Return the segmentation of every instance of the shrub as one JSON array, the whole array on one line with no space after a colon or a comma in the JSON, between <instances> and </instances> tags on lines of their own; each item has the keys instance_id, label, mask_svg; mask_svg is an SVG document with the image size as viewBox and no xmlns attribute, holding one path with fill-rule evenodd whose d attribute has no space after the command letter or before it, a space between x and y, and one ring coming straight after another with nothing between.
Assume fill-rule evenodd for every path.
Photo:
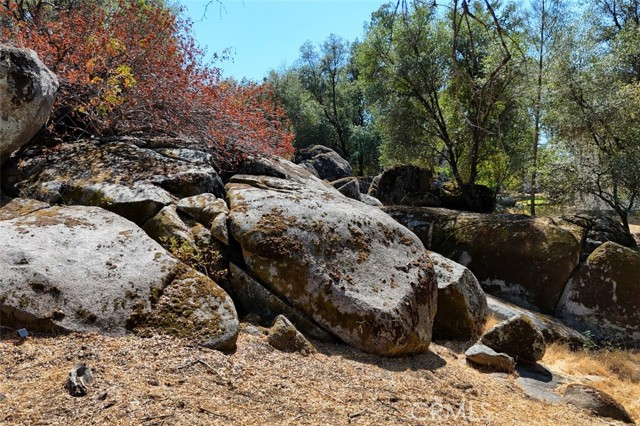
<instances>
[{"instance_id":1,"label":"shrub","mask_svg":"<svg viewBox=\"0 0 640 426\"><path fill-rule=\"evenodd\" d=\"M169 8L162 0L2 0L0 4L0 43L32 48L36 51L47 66L58 75L61 84L56 105L48 123L49 130L66 139L92 135L124 134L139 131L191 136L206 141L223 164L231 164L247 152L258 152L282 155L291 153L293 135L289 132L286 118L267 85L243 84L222 80L219 68L203 62L204 54L193 38L189 21L181 18L181 9Z\"/></svg>"}]
</instances>

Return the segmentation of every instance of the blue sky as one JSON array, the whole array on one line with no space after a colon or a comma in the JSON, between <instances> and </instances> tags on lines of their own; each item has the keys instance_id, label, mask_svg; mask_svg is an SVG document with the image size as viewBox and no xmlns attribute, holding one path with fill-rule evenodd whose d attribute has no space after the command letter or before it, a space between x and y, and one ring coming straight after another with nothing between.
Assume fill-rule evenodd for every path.
<instances>
[{"instance_id":1,"label":"blue sky","mask_svg":"<svg viewBox=\"0 0 640 426\"><path fill-rule=\"evenodd\" d=\"M207 47L208 52L219 52L226 48L230 48L233 59L220 64L225 77L232 77L239 80L244 77L260 82L270 69L278 69L284 66L291 66L299 56L299 48L307 40L311 40L316 45L324 40L332 33L339 35L345 39L351 41L362 37L364 23L368 21L372 12L389 1L381 0L222 0L222 6L215 2L209 7L205 20L202 19L206 0L181 0L180 3L187 8L187 14L194 22L194 33L200 45Z\"/></svg>"}]
</instances>

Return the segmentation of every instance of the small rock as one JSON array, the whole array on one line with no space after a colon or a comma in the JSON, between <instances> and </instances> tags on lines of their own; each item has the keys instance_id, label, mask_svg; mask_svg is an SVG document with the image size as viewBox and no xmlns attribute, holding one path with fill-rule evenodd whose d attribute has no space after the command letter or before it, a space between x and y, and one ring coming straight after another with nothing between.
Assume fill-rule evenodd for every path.
<instances>
[{"instance_id":1,"label":"small rock","mask_svg":"<svg viewBox=\"0 0 640 426\"><path fill-rule=\"evenodd\" d=\"M270 345L279 350L285 352L299 352L305 356L316 351L315 347L306 339L284 315L278 315L275 320L270 330L268 337L268 341Z\"/></svg>"},{"instance_id":2,"label":"small rock","mask_svg":"<svg viewBox=\"0 0 640 426\"><path fill-rule=\"evenodd\" d=\"M71 396L78 397L85 396L88 392L87 385L91 385L93 382L92 370L83 363L78 363L69 372L66 386L68 391Z\"/></svg>"},{"instance_id":3,"label":"small rock","mask_svg":"<svg viewBox=\"0 0 640 426\"><path fill-rule=\"evenodd\" d=\"M504 353L498 353L489 347L478 343L468 349L465 354L468 360L475 364L482 366L490 367L497 370L512 373L515 371L515 362L512 357Z\"/></svg>"},{"instance_id":4,"label":"small rock","mask_svg":"<svg viewBox=\"0 0 640 426\"><path fill-rule=\"evenodd\" d=\"M546 350L546 347L543 335L533 322L528 316L521 314L498 324L486 332L481 338L481 343L499 352L503 352L513 357L518 361L531 362L535 362L543 358Z\"/></svg>"},{"instance_id":5,"label":"small rock","mask_svg":"<svg viewBox=\"0 0 640 426\"><path fill-rule=\"evenodd\" d=\"M7 399L6 395L1 393L0 394L0 402L2 402Z\"/></svg>"},{"instance_id":6,"label":"small rock","mask_svg":"<svg viewBox=\"0 0 640 426\"><path fill-rule=\"evenodd\" d=\"M562 398L562 402L569 404L588 410L601 417L606 417L621 421L626 423L635 424L635 423L622 405L616 401L609 395L590 386L579 384L572 384L567 387Z\"/></svg>"}]
</instances>

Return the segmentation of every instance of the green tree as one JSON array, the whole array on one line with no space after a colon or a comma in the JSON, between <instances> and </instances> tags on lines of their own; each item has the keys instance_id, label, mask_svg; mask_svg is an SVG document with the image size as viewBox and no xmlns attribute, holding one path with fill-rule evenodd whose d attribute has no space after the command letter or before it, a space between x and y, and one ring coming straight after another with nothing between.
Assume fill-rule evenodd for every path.
<instances>
[{"instance_id":1,"label":"green tree","mask_svg":"<svg viewBox=\"0 0 640 426\"><path fill-rule=\"evenodd\" d=\"M403 5L402 13L398 13L398 5L392 3L382 7L374 13L359 54L359 61L368 85L368 95L375 104L375 116L385 129L384 156L394 156L403 150L425 165L436 166L444 162L448 171L457 183L468 206L476 211L482 209L480 196L475 184L484 181L500 187L522 158L521 142L528 131L526 115L515 91L521 75L521 62L511 54L518 42L512 18L513 9L494 2L468 2L454 0L445 14L435 5L418 2Z\"/></svg>"},{"instance_id":2,"label":"green tree","mask_svg":"<svg viewBox=\"0 0 640 426\"><path fill-rule=\"evenodd\" d=\"M549 118L552 125L554 140L562 154L555 170L555 183L563 188L565 199L575 194L592 196L606 204L618 214L623 225L628 229L628 215L636 206L640 189L640 22L640 4L636 1L597 1L592 2L591 8L583 20L586 24L576 28L563 44L564 51L558 64L553 94L553 108Z\"/></svg>"},{"instance_id":3,"label":"green tree","mask_svg":"<svg viewBox=\"0 0 640 426\"><path fill-rule=\"evenodd\" d=\"M530 188L530 213L533 217L536 213L535 209L536 193L538 186L537 178L538 166L538 152L540 144L542 131L542 119L548 96L543 96L546 92L548 76L558 49L558 41L562 34L562 30L565 25L564 18L567 12L566 1L556 0L531 0L530 9L526 19L527 35L527 41L533 61L532 66L534 71L529 73L533 94L531 101L531 112L534 124L531 160L531 171L529 184Z\"/></svg>"},{"instance_id":4,"label":"green tree","mask_svg":"<svg viewBox=\"0 0 640 426\"><path fill-rule=\"evenodd\" d=\"M349 43L332 33L317 49L311 42L307 42L300 48L300 58L294 67L279 72L271 71L269 78L290 119L296 136L295 145L300 148L315 144L321 144L332 148L349 161L359 175L366 173L376 173L378 168L377 162L379 138L370 118L366 105L361 81L359 77L360 71L353 52L357 49L358 43Z\"/></svg>"}]
</instances>

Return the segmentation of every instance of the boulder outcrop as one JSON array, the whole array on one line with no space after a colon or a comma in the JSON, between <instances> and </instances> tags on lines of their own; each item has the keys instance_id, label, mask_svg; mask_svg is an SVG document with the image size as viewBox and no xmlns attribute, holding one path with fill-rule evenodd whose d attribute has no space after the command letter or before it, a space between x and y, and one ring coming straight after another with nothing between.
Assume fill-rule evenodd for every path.
<instances>
[{"instance_id":1,"label":"boulder outcrop","mask_svg":"<svg viewBox=\"0 0 640 426\"><path fill-rule=\"evenodd\" d=\"M44 124L51 111L58 87L58 81L56 77L40 60L35 52L29 49L16 48L0 45L0 164L4 163L11 153L30 140Z\"/></svg>"},{"instance_id":2,"label":"boulder outcrop","mask_svg":"<svg viewBox=\"0 0 640 426\"><path fill-rule=\"evenodd\" d=\"M240 244L248 273L279 297L348 344L369 352L390 356L425 351L429 347L436 308L437 283L423 246L416 236L378 209L347 198L329 186L303 184L290 179L244 175L233 177L227 185L230 212L229 221L232 236ZM302 169L290 163L287 168Z\"/></svg>"},{"instance_id":3,"label":"boulder outcrop","mask_svg":"<svg viewBox=\"0 0 640 426\"><path fill-rule=\"evenodd\" d=\"M211 193L219 197L224 195L223 183L212 166L208 154L196 150L163 148L158 151L145 147L148 143L140 139L123 138L109 141L89 140L60 144L54 152L49 152L44 148L36 147L23 155L19 161L9 161L2 169L3 188L8 194L25 196L48 202L103 207L141 225L167 205L176 199L204 193Z\"/></svg>"},{"instance_id":4,"label":"boulder outcrop","mask_svg":"<svg viewBox=\"0 0 640 426\"><path fill-rule=\"evenodd\" d=\"M591 253L586 262L580 265L568 283L558 304L556 315L568 324L580 331L588 331L596 341L608 341L620 345L640 347L640 252L612 242L606 242Z\"/></svg>"},{"instance_id":5,"label":"boulder outcrop","mask_svg":"<svg viewBox=\"0 0 640 426\"><path fill-rule=\"evenodd\" d=\"M215 282L180 263L130 221L100 208L83 206L51 207L29 200L14 200L0 209L0 234L4 237L0 249L0 312L3 325L34 330L59 331L95 331L111 334L121 334L129 330L140 332L152 331L192 338L204 346L219 349L230 349L234 346L238 330L238 319L232 300Z\"/></svg>"},{"instance_id":6,"label":"boulder outcrop","mask_svg":"<svg viewBox=\"0 0 640 426\"><path fill-rule=\"evenodd\" d=\"M329 181L334 181L346 177L353 176L353 171L348 161L343 158L335 151L327 147L320 145L315 145L308 148L300 150L296 157L295 162L305 167L316 171L318 178Z\"/></svg>"},{"instance_id":7,"label":"boulder outcrop","mask_svg":"<svg viewBox=\"0 0 640 426\"><path fill-rule=\"evenodd\" d=\"M416 234L428 249L439 253L469 268L477 278L486 292L525 307L529 307L552 315L565 285L579 261L581 246L572 233L559 227L550 219L518 215L498 214L494 215L460 212L437 208L399 207L384 207L385 211Z\"/></svg>"}]
</instances>

